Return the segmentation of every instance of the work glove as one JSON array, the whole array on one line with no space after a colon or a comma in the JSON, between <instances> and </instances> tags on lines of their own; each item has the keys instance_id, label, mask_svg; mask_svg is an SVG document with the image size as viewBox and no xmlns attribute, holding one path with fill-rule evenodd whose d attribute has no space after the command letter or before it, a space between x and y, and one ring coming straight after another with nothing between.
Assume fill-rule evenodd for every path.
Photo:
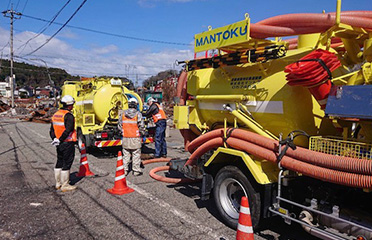
<instances>
[{"instance_id":1,"label":"work glove","mask_svg":"<svg viewBox=\"0 0 372 240\"><path fill-rule=\"evenodd\" d=\"M51 145L56 146L57 146L61 143L60 142L58 138L54 138L52 142L51 141Z\"/></svg>"}]
</instances>

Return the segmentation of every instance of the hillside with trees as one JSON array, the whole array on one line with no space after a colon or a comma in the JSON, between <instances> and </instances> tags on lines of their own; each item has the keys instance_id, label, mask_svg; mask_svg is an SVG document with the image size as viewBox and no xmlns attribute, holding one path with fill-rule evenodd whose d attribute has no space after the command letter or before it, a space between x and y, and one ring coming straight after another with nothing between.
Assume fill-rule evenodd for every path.
<instances>
[{"instance_id":1,"label":"hillside with trees","mask_svg":"<svg viewBox=\"0 0 372 240\"><path fill-rule=\"evenodd\" d=\"M173 76L177 76L178 75L178 71L172 70L168 70L166 71L160 72L155 76L153 76L147 79L143 82L143 87L148 88L148 90L151 86L155 86L157 81L162 80L164 80L168 78Z\"/></svg>"},{"instance_id":2,"label":"hillside with trees","mask_svg":"<svg viewBox=\"0 0 372 240\"><path fill-rule=\"evenodd\" d=\"M29 64L22 62L14 62L14 66L13 71L16 76L16 83L18 87L29 86L34 87L43 87L49 85L49 81L47 69L45 67L37 66ZM56 68L48 68L51 78L54 82L57 87L61 87L64 81L69 80L80 80L80 76L76 76L68 74L64 69ZM6 77L10 76L10 60L1 59L0 68L0 81L4 81ZM128 82L127 88L131 89L135 89L132 81L122 77L118 77L124 82ZM113 76L99 76L105 78L118 78Z\"/></svg>"},{"instance_id":3,"label":"hillside with trees","mask_svg":"<svg viewBox=\"0 0 372 240\"><path fill-rule=\"evenodd\" d=\"M46 68L33 65L22 62L14 62L14 67L13 72L16 76L16 83L18 87L25 86L30 86L34 87L43 86L49 85L49 80ZM69 74L64 70L59 68L49 68L49 72L53 81L55 82L56 86L60 87L65 80L79 80L81 76L73 76ZM1 59L0 77L0 81L4 81L7 76L10 76L10 60Z\"/></svg>"}]
</instances>

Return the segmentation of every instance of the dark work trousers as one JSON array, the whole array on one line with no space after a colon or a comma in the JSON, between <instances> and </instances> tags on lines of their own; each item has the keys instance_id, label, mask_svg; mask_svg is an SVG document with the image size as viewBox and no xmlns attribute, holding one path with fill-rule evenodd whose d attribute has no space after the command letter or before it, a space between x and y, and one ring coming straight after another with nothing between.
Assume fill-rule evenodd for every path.
<instances>
[{"instance_id":1,"label":"dark work trousers","mask_svg":"<svg viewBox=\"0 0 372 240\"><path fill-rule=\"evenodd\" d=\"M57 151L57 162L55 168L62 168L62 170L70 170L71 167L74 160L75 154L75 146L74 148L75 142L63 142L59 144L56 149Z\"/></svg>"},{"instance_id":2,"label":"dark work trousers","mask_svg":"<svg viewBox=\"0 0 372 240\"><path fill-rule=\"evenodd\" d=\"M167 147L165 139L166 121L167 120L158 120L160 121L156 122L155 141L155 157L160 157L163 155L167 155Z\"/></svg>"}]
</instances>

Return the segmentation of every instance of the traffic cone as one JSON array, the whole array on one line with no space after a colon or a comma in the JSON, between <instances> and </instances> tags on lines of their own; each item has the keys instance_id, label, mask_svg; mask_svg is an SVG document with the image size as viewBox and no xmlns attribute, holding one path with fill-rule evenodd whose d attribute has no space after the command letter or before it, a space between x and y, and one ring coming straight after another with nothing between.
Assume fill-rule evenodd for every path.
<instances>
[{"instance_id":1,"label":"traffic cone","mask_svg":"<svg viewBox=\"0 0 372 240\"><path fill-rule=\"evenodd\" d=\"M134 192L134 190L128 187L126 181L123 163L123 160L121 151L118 152L118 157L116 171L114 187L112 189L108 189L107 191L112 194L121 195L129 193Z\"/></svg>"},{"instance_id":2,"label":"traffic cone","mask_svg":"<svg viewBox=\"0 0 372 240\"><path fill-rule=\"evenodd\" d=\"M247 197L243 196L241 200L240 211L238 223L236 238L236 240L254 240L254 236L251 218L249 205Z\"/></svg>"},{"instance_id":3,"label":"traffic cone","mask_svg":"<svg viewBox=\"0 0 372 240\"><path fill-rule=\"evenodd\" d=\"M78 177L92 176L96 175L94 173L90 171L89 167L86 152L85 145L86 144L82 143L81 149L80 153L81 152L80 166L79 171L76 175Z\"/></svg>"}]
</instances>

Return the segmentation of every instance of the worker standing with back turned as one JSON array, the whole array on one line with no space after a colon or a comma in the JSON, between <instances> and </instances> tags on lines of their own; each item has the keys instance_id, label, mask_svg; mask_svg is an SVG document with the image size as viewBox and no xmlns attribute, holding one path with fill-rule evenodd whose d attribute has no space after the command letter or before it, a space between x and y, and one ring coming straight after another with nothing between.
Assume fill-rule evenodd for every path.
<instances>
[{"instance_id":1,"label":"worker standing with back turned","mask_svg":"<svg viewBox=\"0 0 372 240\"><path fill-rule=\"evenodd\" d=\"M149 108L144 115L146 118L152 117L154 122L156 126L155 137L155 153L154 157L156 158L165 157L167 156L167 147L165 139L166 121L166 116L164 111L161 106L157 103L156 102L154 98L150 97L147 101Z\"/></svg>"},{"instance_id":2,"label":"worker standing with back turned","mask_svg":"<svg viewBox=\"0 0 372 240\"><path fill-rule=\"evenodd\" d=\"M63 192L75 190L76 186L69 185L70 169L74 160L75 154L75 148L74 146L77 140L77 135L75 129L75 120L73 115L71 111L75 102L74 98L70 95L66 95L61 99L62 107L55 113L52 118L52 122L50 130L50 136L53 140L51 144L56 147L57 153L57 162L54 169L55 178L56 182L55 187L57 189L61 189Z\"/></svg>"},{"instance_id":3,"label":"worker standing with back turned","mask_svg":"<svg viewBox=\"0 0 372 240\"><path fill-rule=\"evenodd\" d=\"M122 130L123 138L122 137L123 157L125 175L128 175L129 168L129 164L132 162L133 175L137 176L142 175L141 164L141 142L140 131L143 131L143 125L142 114L137 110L137 106L138 102L136 98L131 98L128 102L128 109L119 113L118 128Z\"/></svg>"}]
</instances>

